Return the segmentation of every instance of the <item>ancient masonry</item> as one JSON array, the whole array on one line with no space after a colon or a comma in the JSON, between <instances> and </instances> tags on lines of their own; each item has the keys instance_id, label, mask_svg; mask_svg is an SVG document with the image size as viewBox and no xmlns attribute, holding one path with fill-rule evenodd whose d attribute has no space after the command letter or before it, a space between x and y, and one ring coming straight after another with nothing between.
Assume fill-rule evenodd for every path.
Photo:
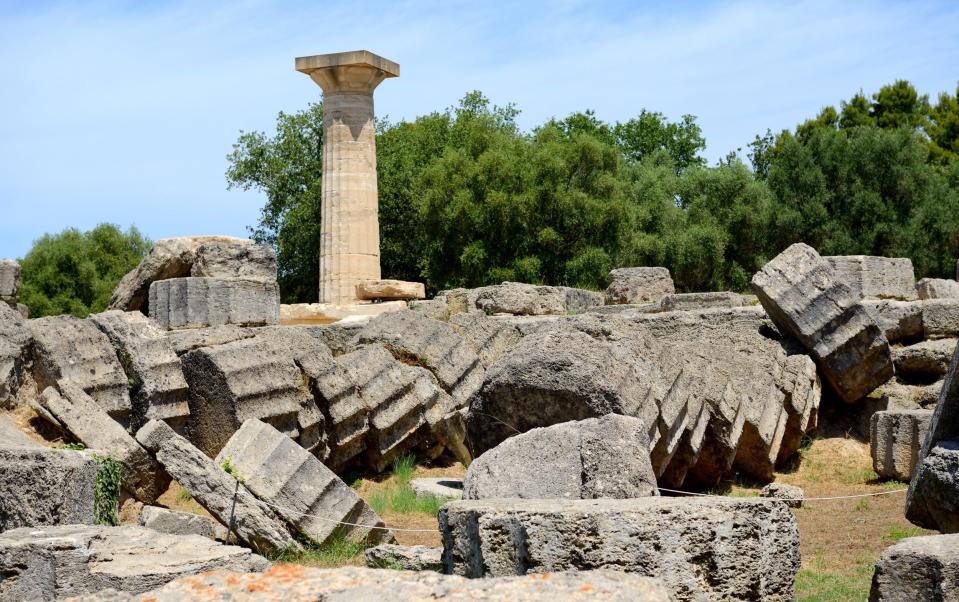
<instances>
[{"instance_id":1,"label":"ancient masonry","mask_svg":"<svg viewBox=\"0 0 959 602\"><path fill-rule=\"evenodd\" d=\"M366 51L355 51L296 58L295 66L297 70L310 76L323 90L324 104L324 134L323 155L319 302L338 304L354 303L357 299L356 286L366 280L380 280L378 209L373 91L386 78L400 76L400 65Z\"/></svg>"}]
</instances>

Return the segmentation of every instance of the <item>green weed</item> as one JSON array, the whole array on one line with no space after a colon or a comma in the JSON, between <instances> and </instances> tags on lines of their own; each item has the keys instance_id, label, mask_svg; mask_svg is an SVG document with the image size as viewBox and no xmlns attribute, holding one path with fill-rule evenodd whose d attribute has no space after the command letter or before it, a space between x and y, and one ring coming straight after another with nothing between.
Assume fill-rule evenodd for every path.
<instances>
[{"instance_id":1,"label":"green weed","mask_svg":"<svg viewBox=\"0 0 959 602\"><path fill-rule=\"evenodd\" d=\"M299 564L315 566L341 566L350 562L365 550L365 545L340 537L333 537L325 543L320 545L304 546L303 551L284 551L267 556L273 562Z\"/></svg>"}]
</instances>

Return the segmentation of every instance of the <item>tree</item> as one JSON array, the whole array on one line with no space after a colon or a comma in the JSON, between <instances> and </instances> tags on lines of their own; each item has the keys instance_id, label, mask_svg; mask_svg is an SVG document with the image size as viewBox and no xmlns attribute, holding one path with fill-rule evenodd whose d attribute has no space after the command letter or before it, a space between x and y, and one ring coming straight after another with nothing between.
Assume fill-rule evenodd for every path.
<instances>
[{"instance_id":1,"label":"tree","mask_svg":"<svg viewBox=\"0 0 959 602\"><path fill-rule=\"evenodd\" d=\"M123 276L136 267L153 244L132 225L125 233L113 224L101 224L86 233L72 228L55 235L46 234L36 241L25 257L20 260L22 271L21 301L28 306L33 317L63 314L70 314L80 317L105 310L113 290Z\"/></svg>"},{"instance_id":2,"label":"tree","mask_svg":"<svg viewBox=\"0 0 959 602\"><path fill-rule=\"evenodd\" d=\"M956 95L951 95L944 91L939 95L937 104L931 108L927 130L930 140L930 160L943 165L959 160L959 85L957 85Z\"/></svg>"}]
</instances>

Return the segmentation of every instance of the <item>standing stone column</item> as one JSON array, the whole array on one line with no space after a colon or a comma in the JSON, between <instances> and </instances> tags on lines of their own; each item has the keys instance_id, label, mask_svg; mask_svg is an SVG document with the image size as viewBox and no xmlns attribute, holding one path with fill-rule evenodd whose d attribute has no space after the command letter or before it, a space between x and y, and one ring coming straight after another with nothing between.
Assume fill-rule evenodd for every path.
<instances>
[{"instance_id":1,"label":"standing stone column","mask_svg":"<svg viewBox=\"0 0 959 602\"><path fill-rule=\"evenodd\" d=\"M399 65L366 50L295 58L296 70L307 74L323 89L324 107L324 128L322 189L319 303L351 304L357 301L356 284L362 281L380 279L377 179L374 122L373 91L386 77L399 77Z\"/></svg>"}]
</instances>

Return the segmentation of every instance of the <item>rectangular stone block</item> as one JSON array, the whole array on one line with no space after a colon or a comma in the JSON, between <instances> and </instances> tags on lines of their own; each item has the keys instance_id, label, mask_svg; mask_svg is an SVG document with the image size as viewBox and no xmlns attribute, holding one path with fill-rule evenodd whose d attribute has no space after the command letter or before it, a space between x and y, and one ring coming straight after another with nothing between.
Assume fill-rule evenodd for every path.
<instances>
[{"instance_id":1,"label":"rectangular stone block","mask_svg":"<svg viewBox=\"0 0 959 602\"><path fill-rule=\"evenodd\" d=\"M173 535L199 535L214 540L216 531L220 530L221 525L209 517L155 506L144 506L139 514L138 521L140 525L158 532Z\"/></svg>"},{"instance_id":2,"label":"rectangular stone block","mask_svg":"<svg viewBox=\"0 0 959 602\"><path fill-rule=\"evenodd\" d=\"M893 258L858 255L851 256L829 256L823 257L838 275L838 280L846 284L857 299L882 299L915 300L917 296L915 276L911 260L907 258Z\"/></svg>"},{"instance_id":3,"label":"rectangular stone block","mask_svg":"<svg viewBox=\"0 0 959 602\"><path fill-rule=\"evenodd\" d=\"M20 265L16 261L4 259L0 259L0 300L16 302L18 295L21 282L21 270Z\"/></svg>"},{"instance_id":4,"label":"rectangular stone block","mask_svg":"<svg viewBox=\"0 0 959 602\"><path fill-rule=\"evenodd\" d=\"M150 316L165 329L200 328L230 324L245 326L259 326L279 323L279 291L276 282L235 279L186 277L153 282L150 286L149 308Z\"/></svg>"},{"instance_id":5,"label":"rectangular stone block","mask_svg":"<svg viewBox=\"0 0 959 602\"><path fill-rule=\"evenodd\" d=\"M0 303L0 407L8 407L12 404L24 379L24 373L30 362L30 351L32 336L25 319L16 311L4 303Z\"/></svg>"},{"instance_id":6,"label":"rectangular stone block","mask_svg":"<svg viewBox=\"0 0 959 602\"><path fill-rule=\"evenodd\" d=\"M959 337L959 299L931 299L922 301L922 315L923 331L925 339L952 338Z\"/></svg>"},{"instance_id":7,"label":"rectangular stone block","mask_svg":"<svg viewBox=\"0 0 959 602\"><path fill-rule=\"evenodd\" d=\"M870 448L875 472L881 477L903 481L908 481L912 478L923 441L925 437L932 414L932 410L915 410L911 411L879 411L872 414L870 429Z\"/></svg>"},{"instance_id":8,"label":"rectangular stone block","mask_svg":"<svg viewBox=\"0 0 959 602\"><path fill-rule=\"evenodd\" d=\"M953 280L933 278L922 278L917 285L917 290L919 298L923 300L929 299L946 298L959 298L959 282Z\"/></svg>"},{"instance_id":9,"label":"rectangular stone block","mask_svg":"<svg viewBox=\"0 0 959 602\"><path fill-rule=\"evenodd\" d=\"M356 284L356 297L360 300L402 300L425 299L425 287L423 283L384 279L385 280L374 280L362 281Z\"/></svg>"},{"instance_id":10,"label":"rectangular stone block","mask_svg":"<svg viewBox=\"0 0 959 602\"><path fill-rule=\"evenodd\" d=\"M1 446L0 451L0 532L21 527L36 527L48 525L83 524L93 524L93 517L95 484L98 467L91 453L41 447L13 447Z\"/></svg>"},{"instance_id":11,"label":"rectangular stone block","mask_svg":"<svg viewBox=\"0 0 959 602\"><path fill-rule=\"evenodd\" d=\"M923 302L917 301L873 300L862 300L861 304L881 329L890 343L915 340L923 337Z\"/></svg>"},{"instance_id":12,"label":"rectangular stone block","mask_svg":"<svg viewBox=\"0 0 959 602\"><path fill-rule=\"evenodd\" d=\"M885 549L876 563L869 600L873 602L890 602L949 601L959 599L959 535L934 535L906 538Z\"/></svg>"},{"instance_id":13,"label":"rectangular stone block","mask_svg":"<svg viewBox=\"0 0 959 602\"><path fill-rule=\"evenodd\" d=\"M794 336L810 351L824 375L844 401L851 403L857 401L888 380L894 373L889 344L883 333L865 309L858 303L859 299L830 266L815 250L805 244L797 243L786 249L753 276L752 285L763 307L777 325Z\"/></svg>"},{"instance_id":14,"label":"rectangular stone block","mask_svg":"<svg viewBox=\"0 0 959 602\"><path fill-rule=\"evenodd\" d=\"M675 293L674 284L668 269L663 267L631 267L614 269L608 275L609 284L605 292L605 304L609 305L618 304L629 304L649 302L659 302L664 296Z\"/></svg>"},{"instance_id":15,"label":"rectangular stone block","mask_svg":"<svg viewBox=\"0 0 959 602\"><path fill-rule=\"evenodd\" d=\"M672 294L665 296L661 301L661 311L687 311L718 307L740 307L744 305L744 297L737 293L725 291L717 292L689 293Z\"/></svg>"}]
</instances>

